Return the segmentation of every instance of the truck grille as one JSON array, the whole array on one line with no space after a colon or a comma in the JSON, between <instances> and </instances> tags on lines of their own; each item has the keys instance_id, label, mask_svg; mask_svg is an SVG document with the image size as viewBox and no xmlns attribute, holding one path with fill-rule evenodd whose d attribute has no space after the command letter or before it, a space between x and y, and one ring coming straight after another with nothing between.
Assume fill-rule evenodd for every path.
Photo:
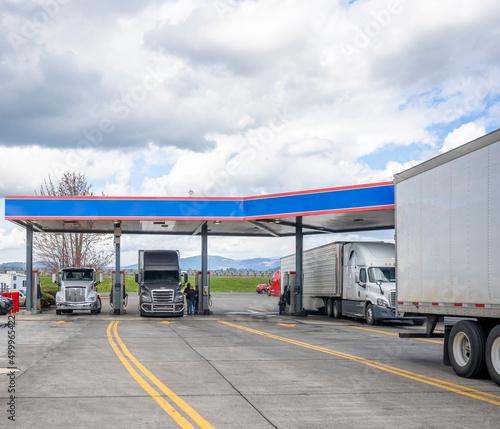
<instances>
[{"instance_id":1,"label":"truck grille","mask_svg":"<svg viewBox=\"0 0 500 429\"><path fill-rule=\"evenodd\" d=\"M396 294L396 292L395 291L391 291L389 296L390 300L389 304L391 308L395 308Z\"/></svg>"},{"instance_id":2,"label":"truck grille","mask_svg":"<svg viewBox=\"0 0 500 429\"><path fill-rule=\"evenodd\" d=\"M173 295L174 291L172 290L153 290L152 293L154 302L163 303L169 303L173 302Z\"/></svg>"},{"instance_id":3,"label":"truck grille","mask_svg":"<svg viewBox=\"0 0 500 429\"><path fill-rule=\"evenodd\" d=\"M85 288L66 288L66 301L69 302L85 302Z\"/></svg>"}]
</instances>

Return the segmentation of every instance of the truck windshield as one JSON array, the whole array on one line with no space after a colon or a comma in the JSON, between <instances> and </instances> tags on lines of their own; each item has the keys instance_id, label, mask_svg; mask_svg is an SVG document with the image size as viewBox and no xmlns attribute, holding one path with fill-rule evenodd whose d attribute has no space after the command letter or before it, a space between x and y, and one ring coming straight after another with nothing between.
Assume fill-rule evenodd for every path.
<instances>
[{"instance_id":1,"label":"truck windshield","mask_svg":"<svg viewBox=\"0 0 500 429\"><path fill-rule=\"evenodd\" d=\"M64 270L62 276L64 281L65 280L76 280L89 281L93 280L92 271L93 270L89 270L81 269L79 270Z\"/></svg>"},{"instance_id":2,"label":"truck windshield","mask_svg":"<svg viewBox=\"0 0 500 429\"><path fill-rule=\"evenodd\" d=\"M395 282L395 267L370 267L368 270L369 281L372 283L376 283L377 281L386 282Z\"/></svg>"},{"instance_id":3,"label":"truck windshield","mask_svg":"<svg viewBox=\"0 0 500 429\"><path fill-rule=\"evenodd\" d=\"M179 282L179 271L172 271L164 270L158 271L148 270L144 272L144 282Z\"/></svg>"}]
</instances>

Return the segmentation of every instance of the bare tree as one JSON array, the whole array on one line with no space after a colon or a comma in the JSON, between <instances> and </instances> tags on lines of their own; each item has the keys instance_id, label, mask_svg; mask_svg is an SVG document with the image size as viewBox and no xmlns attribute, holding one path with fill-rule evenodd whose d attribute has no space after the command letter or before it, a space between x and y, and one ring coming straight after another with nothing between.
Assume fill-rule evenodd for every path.
<instances>
[{"instance_id":1,"label":"bare tree","mask_svg":"<svg viewBox=\"0 0 500 429\"><path fill-rule=\"evenodd\" d=\"M102 250L109 245L112 249L112 236L92 233L38 233L34 234L34 244L33 248L35 261L54 271L58 271L62 267L91 267L100 272L111 263L114 257L114 252ZM92 185L87 182L84 174L65 172L59 184L54 184L50 176L44 182L40 189L40 196L93 196Z\"/></svg>"}]
</instances>

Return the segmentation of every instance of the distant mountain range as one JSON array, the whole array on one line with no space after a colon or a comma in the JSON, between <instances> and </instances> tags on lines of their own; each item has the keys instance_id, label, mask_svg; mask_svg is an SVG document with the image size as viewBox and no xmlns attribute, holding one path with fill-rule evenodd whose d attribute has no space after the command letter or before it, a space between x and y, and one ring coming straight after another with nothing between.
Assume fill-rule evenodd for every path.
<instances>
[{"instance_id":1,"label":"distant mountain range","mask_svg":"<svg viewBox=\"0 0 500 429\"><path fill-rule=\"evenodd\" d=\"M279 269L280 261L278 258L273 259L271 258L258 258L239 260L232 259L219 256L212 256L208 255L208 270L240 270L263 271L274 271ZM194 257L181 258L181 270L201 270L201 256L192 256ZM121 267L127 269L137 269L137 264Z\"/></svg>"},{"instance_id":2,"label":"distant mountain range","mask_svg":"<svg viewBox=\"0 0 500 429\"><path fill-rule=\"evenodd\" d=\"M262 271L274 271L279 269L280 261L278 258L258 258L238 260L217 256L212 256L208 255L208 270L239 270ZM181 258L181 268L184 270L201 270L201 256L192 256L194 257ZM1 263L0 268L10 268L12 267L25 269L27 263L23 262L10 262L6 263ZM137 264L132 264L134 265L122 266L121 269L137 269ZM35 263L34 268L40 268L39 264Z\"/></svg>"}]
</instances>

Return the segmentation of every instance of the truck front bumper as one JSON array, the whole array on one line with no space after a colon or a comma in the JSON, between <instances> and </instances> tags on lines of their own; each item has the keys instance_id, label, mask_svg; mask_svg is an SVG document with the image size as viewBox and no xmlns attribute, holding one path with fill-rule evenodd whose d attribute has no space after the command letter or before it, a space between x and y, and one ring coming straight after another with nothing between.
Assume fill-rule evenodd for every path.
<instances>
[{"instance_id":1,"label":"truck front bumper","mask_svg":"<svg viewBox=\"0 0 500 429\"><path fill-rule=\"evenodd\" d=\"M169 303L165 304L151 303L142 303L141 308L144 312L155 314L160 313L166 313L171 314L184 312L184 303Z\"/></svg>"},{"instance_id":2,"label":"truck front bumper","mask_svg":"<svg viewBox=\"0 0 500 429\"><path fill-rule=\"evenodd\" d=\"M401 317L396 315L395 309L386 307L377 306L373 306L374 316L375 320L381 320L379 321L388 320L393 320L412 321L416 319L421 319L425 320L425 317Z\"/></svg>"},{"instance_id":3,"label":"truck front bumper","mask_svg":"<svg viewBox=\"0 0 500 429\"><path fill-rule=\"evenodd\" d=\"M60 303L56 303L56 309L59 310L79 310L77 309L86 310L90 310L96 307L96 302L83 302L78 303L66 302L58 302Z\"/></svg>"}]
</instances>

